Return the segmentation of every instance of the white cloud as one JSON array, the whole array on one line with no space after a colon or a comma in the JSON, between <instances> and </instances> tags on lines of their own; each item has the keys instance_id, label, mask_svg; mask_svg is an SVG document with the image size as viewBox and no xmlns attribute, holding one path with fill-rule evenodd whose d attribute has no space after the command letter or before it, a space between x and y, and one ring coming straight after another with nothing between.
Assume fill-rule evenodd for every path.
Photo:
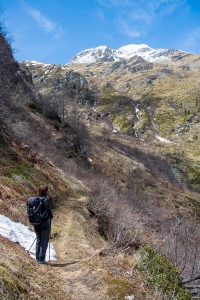
<instances>
[{"instance_id":1,"label":"white cloud","mask_svg":"<svg viewBox=\"0 0 200 300\"><path fill-rule=\"evenodd\" d=\"M122 32L126 35L134 37L138 37L145 34L148 29L155 20L161 20L165 15L169 15L175 12L179 7L179 13L181 8L186 8L187 4L186 0L96 0L99 4L103 6L105 10L108 9L112 9L114 13L114 18L120 20L118 23L121 32Z\"/></svg>"},{"instance_id":2,"label":"white cloud","mask_svg":"<svg viewBox=\"0 0 200 300\"><path fill-rule=\"evenodd\" d=\"M147 2L147 8L154 17L156 17L156 15L161 16L172 14L177 8L181 6L185 6L186 5L186 1L184 0L152 0Z\"/></svg>"},{"instance_id":3,"label":"white cloud","mask_svg":"<svg viewBox=\"0 0 200 300\"><path fill-rule=\"evenodd\" d=\"M30 6L26 3L23 1L20 2L23 4L23 8L25 12L26 13L32 17L33 19L37 24L46 34L51 33L52 33L54 38L58 38L62 37L65 33L66 32L62 27L61 25L55 22L54 22L44 15L38 10Z\"/></svg>"},{"instance_id":4,"label":"white cloud","mask_svg":"<svg viewBox=\"0 0 200 300\"><path fill-rule=\"evenodd\" d=\"M136 22L135 24L139 23L148 24L150 25L152 22L154 18L154 14L152 12L151 14L147 11L139 7L132 10L134 11L131 13L130 14L130 19L134 20Z\"/></svg>"},{"instance_id":5,"label":"white cloud","mask_svg":"<svg viewBox=\"0 0 200 300\"><path fill-rule=\"evenodd\" d=\"M130 14L134 20L139 22L143 22L150 25L154 20L159 19L166 15L172 14L177 8L185 4L185 0L140 0L140 1L133 3L132 4L130 8L131 13Z\"/></svg>"},{"instance_id":6,"label":"white cloud","mask_svg":"<svg viewBox=\"0 0 200 300\"><path fill-rule=\"evenodd\" d=\"M118 22L118 27L121 32L130 37L141 37L139 36L144 35L144 33L142 29L138 29L137 27L137 29L133 26L131 25L127 22L121 19L119 19Z\"/></svg>"},{"instance_id":7,"label":"white cloud","mask_svg":"<svg viewBox=\"0 0 200 300\"><path fill-rule=\"evenodd\" d=\"M44 29L45 32L48 33L55 30L56 26L56 24L50 20L49 20L37 10L33 8L28 8L24 11L28 14L34 19L40 28Z\"/></svg>"},{"instance_id":8,"label":"white cloud","mask_svg":"<svg viewBox=\"0 0 200 300\"><path fill-rule=\"evenodd\" d=\"M194 47L198 45L200 40L200 26L195 28L188 34L188 35L184 44L185 47L188 48Z\"/></svg>"}]
</instances>

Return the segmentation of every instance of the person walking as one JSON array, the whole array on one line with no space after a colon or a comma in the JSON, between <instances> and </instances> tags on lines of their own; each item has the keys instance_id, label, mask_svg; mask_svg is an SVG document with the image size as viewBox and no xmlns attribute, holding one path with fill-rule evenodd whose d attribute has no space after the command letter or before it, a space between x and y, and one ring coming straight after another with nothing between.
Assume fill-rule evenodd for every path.
<instances>
[{"instance_id":1,"label":"person walking","mask_svg":"<svg viewBox=\"0 0 200 300\"><path fill-rule=\"evenodd\" d=\"M42 197L41 213L43 216L41 220L41 223L37 225L34 225L34 229L36 234L36 261L40 264L47 264L46 259L45 261L46 251L48 246L49 236L50 236L51 220L53 217L52 211L50 207L50 202L48 196L48 186L41 186L39 189L39 197Z\"/></svg>"}]
</instances>

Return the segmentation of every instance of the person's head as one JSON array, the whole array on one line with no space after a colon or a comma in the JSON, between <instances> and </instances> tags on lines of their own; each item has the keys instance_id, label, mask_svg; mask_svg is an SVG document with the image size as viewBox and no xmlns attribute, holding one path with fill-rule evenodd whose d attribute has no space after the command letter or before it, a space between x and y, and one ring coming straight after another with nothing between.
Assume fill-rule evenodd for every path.
<instances>
[{"instance_id":1,"label":"person's head","mask_svg":"<svg viewBox=\"0 0 200 300\"><path fill-rule=\"evenodd\" d=\"M39 196L45 196L46 197L48 193L48 186L44 185L45 186L41 186L39 189Z\"/></svg>"}]
</instances>

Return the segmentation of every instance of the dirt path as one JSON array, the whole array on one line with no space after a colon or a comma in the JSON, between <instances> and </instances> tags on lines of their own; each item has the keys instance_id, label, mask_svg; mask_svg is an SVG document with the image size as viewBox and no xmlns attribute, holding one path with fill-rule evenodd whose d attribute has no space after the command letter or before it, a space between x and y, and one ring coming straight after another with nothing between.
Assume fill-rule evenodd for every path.
<instances>
[{"instance_id":1,"label":"dirt path","mask_svg":"<svg viewBox=\"0 0 200 300\"><path fill-rule=\"evenodd\" d=\"M54 246L58 256L58 261L52 261L48 267L48 276L55 276L55 282L59 282L59 288L63 291L61 296L53 300L61 299L72 300L124 300L126 296L135 295L134 300L153 299L160 299L151 296L146 290L137 271L132 269L135 263L134 258L126 257L124 254L100 256L100 251L107 246L106 242L98 235L94 228L96 223L91 223L85 204L85 198L74 199L70 197L64 205L54 212L54 217L52 223L52 236L51 241Z\"/></svg>"},{"instance_id":2,"label":"dirt path","mask_svg":"<svg viewBox=\"0 0 200 300\"><path fill-rule=\"evenodd\" d=\"M84 202L85 198L75 199L71 198L64 205L54 212L54 218L52 221L52 237L51 241L55 247L58 257L58 261L51 262L51 268L56 269L56 273L64 286L64 290L66 293L64 299L82 299L86 300L93 299L106 299L106 285L104 280L105 274L104 275L105 270L99 268L100 259L95 254L104 246L105 242L102 241L100 237L94 235L91 228L89 228L87 220L88 214L85 208Z\"/></svg>"}]
</instances>

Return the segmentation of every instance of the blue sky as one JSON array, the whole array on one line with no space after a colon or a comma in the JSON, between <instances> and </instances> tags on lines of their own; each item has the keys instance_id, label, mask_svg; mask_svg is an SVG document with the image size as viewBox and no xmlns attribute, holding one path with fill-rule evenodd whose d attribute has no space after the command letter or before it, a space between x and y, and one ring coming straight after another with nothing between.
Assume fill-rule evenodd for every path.
<instances>
[{"instance_id":1,"label":"blue sky","mask_svg":"<svg viewBox=\"0 0 200 300\"><path fill-rule=\"evenodd\" d=\"M15 57L18 61L29 60L34 60L52 63L68 63L71 58L78 52L105 44L109 46L113 49L117 49L128 44L146 44L153 48L175 48L186 51L200 54L200 0L0 0L1 5L4 9L3 15L1 16L9 33L13 38L12 46L15 50Z\"/></svg>"}]
</instances>

